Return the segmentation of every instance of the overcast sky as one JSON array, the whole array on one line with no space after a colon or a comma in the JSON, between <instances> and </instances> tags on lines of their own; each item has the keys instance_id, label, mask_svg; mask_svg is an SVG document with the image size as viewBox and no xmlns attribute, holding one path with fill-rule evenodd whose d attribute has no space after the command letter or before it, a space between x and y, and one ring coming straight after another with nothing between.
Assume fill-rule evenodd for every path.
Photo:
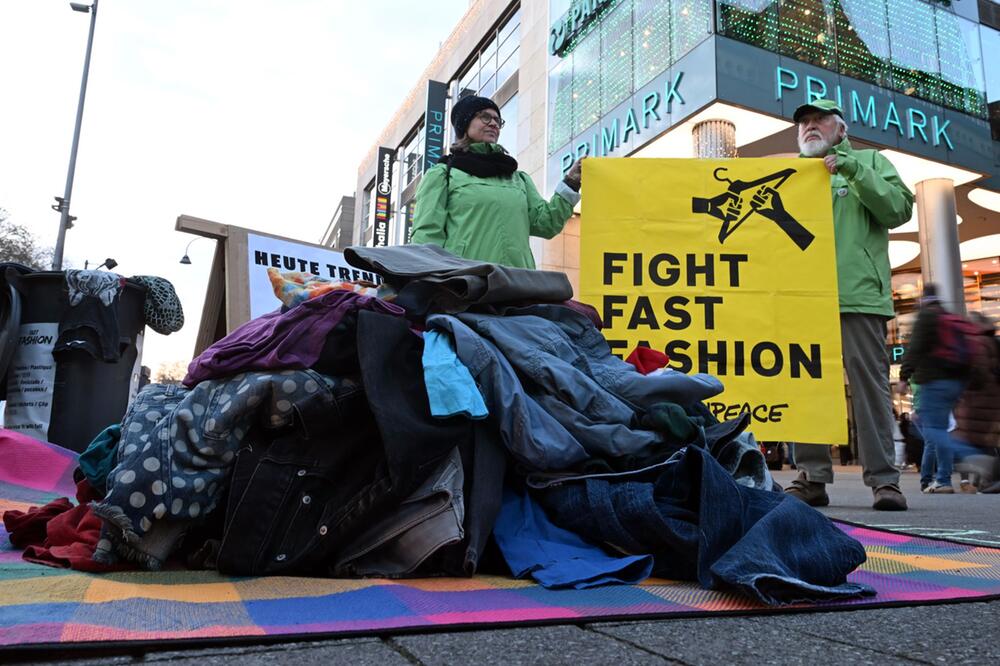
<instances>
[{"instance_id":1,"label":"overcast sky","mask_svg":"<svg viewBox=\"0 0 1000 666\"><path fill-rule=\"evenodd\" d=\"M192 266L177 263L191 237L172 230L177 216L182 213L317 243L342 195L353 194L358 163L467 8L469 0L238 0L100 0L71 211L79 219L67 235L66 258L74 267L113 256L122 275L152 274L170 279L180 294L189 322L181 332L165 337L148 330L143 362L154 369L162 362L191 359L214 243L204 239L191 246ZM90 16L72 11L66 0L0 0L0 205L48 246L55 243L59 215L49 207L64 189Z\"/></svg>"}]
</instances>

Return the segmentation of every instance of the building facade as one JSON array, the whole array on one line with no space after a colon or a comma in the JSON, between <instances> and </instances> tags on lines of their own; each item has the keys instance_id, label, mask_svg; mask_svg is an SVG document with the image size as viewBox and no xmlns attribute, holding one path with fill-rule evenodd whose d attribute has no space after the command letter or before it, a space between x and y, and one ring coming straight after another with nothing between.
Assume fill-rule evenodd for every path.
<instances>
[{"instance_id":1,"label":"building facade","mask_svg":"<svg viewBox=\"0 0 1000 666\"><path fill-rule=\"evenodd\" d=\"M387 243L405 243L413 212L413 198L425 166L436 161L441 145L431 145L425 115L431 115L431 128L443 118L445 144L450 143L449 102L470 93L493 97L507 122L499 139L541 189L550 193L577 156L693 157L698 155L787 156L798 153L792 114L797 105L820 96L838 100L844 110L854 144L883 150L918 197L913 220L892 232L890 249L898 317L891 328L893 343L905 340L928 260L921 250L920 218L944 214L957 229L967 307L1000 317L1000 3L990 0L524 0L475 0L359 165L352 230L340 234L355 244L373 244L379 209L388 217ZM579 283L580 221L574 216L561 235L549 241L532 240L537 266L566 272L575 288ZM393 151L389 200L380 199L379 147ZM430 102L428 81L438 81L450 100L438 112Z\"/></svg>"}]
</instances>

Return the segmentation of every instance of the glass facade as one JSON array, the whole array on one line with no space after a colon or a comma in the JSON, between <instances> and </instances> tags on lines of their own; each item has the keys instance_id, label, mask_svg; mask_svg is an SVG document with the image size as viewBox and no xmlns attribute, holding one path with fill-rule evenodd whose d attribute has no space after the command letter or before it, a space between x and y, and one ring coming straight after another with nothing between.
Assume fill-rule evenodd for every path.
<instances>
[{"instance_id":1,"label":"glass facade","mask_svg":"<svg viewBox=\"0 0 1000 666\"><path fill-rule=\"evenodd\" d=\"M980 41L983 54L994 54L993 57L987 57L983 59L986 95L989 117L991 125L993 140L1000 140L1000 32L982 24L980 28Z\"/></svg>"},{"instance_id":2,"label":"glass facade","mask_svg":"<svg viewBox=\"0 0 1000 666\"><path fill-rule=\"evenodd\" d=\"M520 21L521 11L518 7L489 38L481 49L472 55L469 66L458 75L460 96L474 94L489 97L496 93L519 68Z\"/></svg>"},{"instance_id":3,"label":"glass facade","mask_svg":"<svg viewBox=\"0 0 1000 666\"><path fill-rule=\"evenodd\" d=\"M422 123L401 150L402 167L403 173L402 188L408 186L423 170L424 138L423 125Z\"/></svg>"},{"instance_id":4,"label":"glass facade","mask_svg":"<svg viewBox=\"0 0 1000 666\"><path fill-rule=\"evenodd\" d=\"M982 53L979 25L957 15L948 8L920 0L718 0L717 27L720 34L894 90L898 92L979 117L988 115Z\"/></svg>"},{"instance_id":5,"label":"glass facade","mask_svg":"<svg viewBox=\"0 0 1000 666\"><path fill-rule=\"evenodd\" d=\"M504 105L500 110L501 116L507 123L501 128L498 143L506 149L510 154L516 158L520 150L520 146L518 140L518 125L517 121L518 113L518 97L515 93Z\"/></svg>"},{"instance_id":6,"label":"glass facade","mask_svg":"<svg viewBox=\"0 0 1000 666\"><path fill-rule=\"evenodd\" d=\"M549 79L549 136L548 149L550 153L590 127L599 119L707 38L712 33L712 0L619 0L608 3L588 26L572 38L566 54L551 69ZM553 3L553 21L560 17L555 12L567 3Z\"/></svg>"},{"instance_id":7,"label":"glass facade","mask_svg":"<svg viewBox=\"0 0 1000 666\"><path fill-rule=\"evenodd\" d=\"M588 24L570 38L560 57L551 57L549 80L549 154L560 148L692 50L716 29L719 34L980 118L990 118L995 140L1000 138L1000 57L984 58L984 54L1000 54L1000 32L957 15L948 6L920 0L654 0L614 0L603 7ZM550 22L562 21L573 5L567 0L552 0Z\"/></svg>"},{"instance_id":8,"label":"glass facade","mask_svg":"<svg viewBox=\"0 0 1000 666\"><path fill-rule=\"evenodd\" d=\"M372 209L373 205L372 198L374 183L371 183L363 192L361 215L362 215L362 229L366 232L373 226L373 218Z\"/></svg>"}]
</instances>

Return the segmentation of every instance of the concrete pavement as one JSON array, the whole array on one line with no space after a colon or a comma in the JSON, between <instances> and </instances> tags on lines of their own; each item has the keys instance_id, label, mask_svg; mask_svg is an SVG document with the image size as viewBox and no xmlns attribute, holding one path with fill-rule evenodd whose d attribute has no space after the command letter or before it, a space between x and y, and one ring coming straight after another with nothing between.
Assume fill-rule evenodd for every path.
<instances>
[{"instance_id":1,"label":"concrete pavement","mask_svg":"<svg viewBox=\"0 0 1000 666\"><path fill-rule=\"evenodd\" d=\"M115 657L88 658L85 653L47 655L44 663L129 663L169 661L192 666L329 663L389 666L396 664L614 664L618 665L662 663L675 664L977 664L1000 663L1000 603L994 602L782 615L604 623L592 622L545 627L378 636L360 639L289 643L261 646L175 650L137 650ZM1000 545L1000 495L920 495L916 473L904 473L901 484L912 509L897 514L871 511L871 491L861 485L860 468L836 467L836 481L829 489L832 505L822 511L829 516L886 528L953 538L982 545ZM778 483L787 484L796 473L788 470L776 473Z\"/></svg>"}]
</instances>

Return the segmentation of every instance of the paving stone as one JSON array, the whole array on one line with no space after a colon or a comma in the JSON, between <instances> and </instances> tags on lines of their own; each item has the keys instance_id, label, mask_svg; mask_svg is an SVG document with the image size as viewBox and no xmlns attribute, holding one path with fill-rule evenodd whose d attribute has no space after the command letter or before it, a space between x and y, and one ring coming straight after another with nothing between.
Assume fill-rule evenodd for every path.
<instances>
[{"instance_id":1,"label":"paving stone","mask_svg":"<svg viewBox=\"0 0 1000 666\"><path fill-rule=\"evenodd\" d=\"M611 637L571 626L548 627L404 636L395 637L393 641L422 663L429 666L502 664L512 666L523 664L543 664L547 666L565 664L614 664L618 666L627 666L635 664L662 664L665 660L642 650L622 643Z\"/></svg>"},{"instance_id":2,"label":"paving stone","mask_svg":"<svg viewBox=\"0 0 1000 666\"><path fill-rule=\"evenodd\" d=\"M698 619L626 624L592 625L592 629L653 652L665 658L696 666L725 664L761 666L765 665L840 664L865 665L909 664L918 663L903 657L895 657L868 649L862 640L846 645L788 630L778 623L762 624L755 618L705 618Z\"/></svg>"},{"instance_id":3,"label":"paving stone","mask_svg":"<svg viewBox=\"0 0 1000 666\"><path fill-rule=\"evenodd\" d=\"M792 616L784 618L767 618L767 624L778 626L778 619L783 620L781 625L804 636L825 636L835 640L873 647L881 651L937 664L1000 664L1000 642L997 637L1000 624L1000 602L986 603L970 603L884 609L835 614L831 613Z\"/></svg>"}]
</instances>

